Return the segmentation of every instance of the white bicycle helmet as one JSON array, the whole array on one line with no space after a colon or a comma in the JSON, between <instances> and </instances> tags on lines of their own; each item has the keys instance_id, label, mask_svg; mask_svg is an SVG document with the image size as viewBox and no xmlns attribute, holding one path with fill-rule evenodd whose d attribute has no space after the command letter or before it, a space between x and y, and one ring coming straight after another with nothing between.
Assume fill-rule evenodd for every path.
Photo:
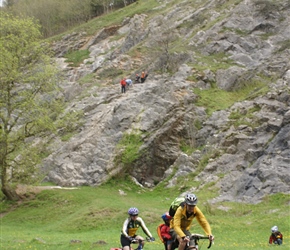
<instances>
[{"instance_id":1,"label":"white bicycle helmet","mask_svg":"<svg viewBox=\"0 0 290 250\"><path fill-rule=\"evenodd\" d=\"M131 215L138 215L139 211L136 207L131 207L130 209L129 207L128 214Z\"/></svg>"},{"instance_id":2,"label":"white bicycle helmet","mask_svg":"<svg viewBox=\"0 0 290 250\"><path fill-rule=\"evenodd\" d=\"M278 227L276 226L274 226L271 228L271 232L274 233L278 231Z\"/></svg>"},{"instance_id":3,"label":"white bicycle helmet","mask_svg":"<svg viewBox=\"0 0 290 250\"><path fill-rule=\"evenodd\" d=\"M195 194L187 194L185 197L185 203L192 206L192 205L196 205L197 203L197 196L196 198Z\"/></svg>"}]
</instances>

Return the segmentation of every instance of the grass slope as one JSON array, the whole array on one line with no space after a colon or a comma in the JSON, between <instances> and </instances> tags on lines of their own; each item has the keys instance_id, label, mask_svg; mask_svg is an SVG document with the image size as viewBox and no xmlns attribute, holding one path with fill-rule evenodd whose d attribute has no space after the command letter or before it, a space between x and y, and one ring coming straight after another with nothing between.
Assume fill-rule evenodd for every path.
<instances>
[{"instance_id":1,"label":"grass slope","mask_svg":"<svg viewBox=\"0 0 290 250\"><path fill-rule=\"evenodd\" d=\"M82 187L76 190L46 190L41 192L32 200L25 201L14 210L10 210L9 204L1 202L0 212L7 212L1 219L1 230L0 249L32 249L41 250L48 249L52 250L59 249L94 249L107 250L114 247L120 247L119 238L122 225L127 216L126 212L129 207L134 206L139 208L141 216L157 241L146 244L145 249L152 250L164 249L162 244L157 237L156 228L162 221L160 217L168 208L171 202L178 194L178 190L159 187L153 190L143 189L134 185L129 181L113 180L101 187ZM284 244L280 249L289 249L290 228L289 211L289 195L278 194L267 197L262 203L256 205L240 204L228 202L220 204L211 205L206 201L213 196L213 192L209 190L204 190L196 193L199 199L199 206L209 221L216 239L212 249L250 249L261 250L266 248L271 226L278 225L284 236ZM196 221L190 232L204 233ZM208 242L199 242L204 245L200 249L207 249ZM126 195L120 195L119 190L125 191ZM138 233L145 236L140 229Z\"/></svg>"}]
</instances>

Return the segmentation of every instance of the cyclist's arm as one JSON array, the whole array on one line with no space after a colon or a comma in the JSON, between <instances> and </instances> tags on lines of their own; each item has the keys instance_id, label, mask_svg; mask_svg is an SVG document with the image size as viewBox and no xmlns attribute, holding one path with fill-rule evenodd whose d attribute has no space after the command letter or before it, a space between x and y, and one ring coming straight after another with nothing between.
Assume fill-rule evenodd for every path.
<instances>
[{"instance_id":1,"label":"cyclist's arm","mask_svg":"<svg viewBox=\"0 0 290 250\"><path fill-rule=\"evenodd\" d=\"M184 237L186 236L183 231L181 227L182 213L182 209L181 207L177 207L179 208L177 209L173 219L173 226L174 230L178 236L179 235L180 237Z\"/></svg>"},{"instance_id":2,"label":"cyclist's arm","mask_svg":"<svg viewBox=\"0 0 290 250\"><path fill-rule=\"evenodd\" d=\"M272 244L273 240L273 237L271 233L269 240L269 244Z\"/></svg>"},{"instance_id":3,"label":"cyclist's arm","mask_svg":"<svg viewBox=\"0 0 290 250\"><path fill-rule=\"evenodd\" d=\"M148 237L152 238L152 235L146 226L142 218L140 217L137 218L137 219L140 223L141 227L143 231Z\"/></svg>"},{"instance_id":4,"label":"cyclist's arm","mask_svg":"<svg viewBox=\"0 0 290 250\"><path fill-rule=\"evenodd\" d=\"M212 235L211 228L208 222L205 217L201 211L198 207L195 207L196 218L198 222L201 226L206 234L207 235Z\"/></svg>"},{"instance_id":5,"label":"cyclist's arm","mask_svg":"<svg viewBox=\"0 0 290 250\"><path fill-rule=\"evenodd\" d=\"M129 218L128 218L124 221L122 229L122 234L127 237L129 236L127 232L128 222L129 224Z\"/></svg>"}]
</instances>

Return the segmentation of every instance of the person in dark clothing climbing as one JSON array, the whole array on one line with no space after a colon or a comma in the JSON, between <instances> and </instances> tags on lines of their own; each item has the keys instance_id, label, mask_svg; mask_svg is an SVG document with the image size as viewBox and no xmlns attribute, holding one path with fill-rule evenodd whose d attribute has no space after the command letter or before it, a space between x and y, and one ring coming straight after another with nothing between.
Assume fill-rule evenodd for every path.
<instances>
[{"instance_id":1,"label":"person in dark clothing climbing","mask_svg":"<svg viewBox=\"0 0 290 250\"><path fill-rule=\"evenodd\" d=\"M140 83L140 78L139 74L136 74L135 83Z\"/></svg>"}]
</instances>

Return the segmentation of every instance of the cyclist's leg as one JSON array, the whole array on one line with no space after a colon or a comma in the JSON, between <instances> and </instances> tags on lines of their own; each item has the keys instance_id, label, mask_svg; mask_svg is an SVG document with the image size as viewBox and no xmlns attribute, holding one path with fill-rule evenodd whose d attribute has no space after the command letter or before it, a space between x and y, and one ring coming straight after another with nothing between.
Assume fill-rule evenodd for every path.
<instances>
[{"instance_id":1,"label":"cyclist's leg","mask_svg":"<svg viewBox=\"0 0 290 250\"><path fill-rule=\"evenodd\" d=\"M177 235L178 242L179 240L179 245L178 250L182 250L186 249L187 242L186 242L181 238L178 236ZM190 237L191 235L191 233L187 230L183 230L183 231L185 235Z\"/></svg>"},{"instance_id":2,"label":"cyclist's leg","mask_svg":"<svg viewBox=\"0 0 290 250\"><path fill-rule=\"evenodd\" d=\"M170 234L172 237L172 244L171 249L179 249L179 240L177 239L177 235L175 231L173 230L175 229L170 229Z\"/></svg>"},{"instance_id":3,"label":"cyclist's leg","mask_svg":"<svg viewBox=\"0 0 290 250\"><path fill-rule=\"evenodd\" d=\"M178 236L176 237L179 243L178 250L184 250L186 248L187 242L183 240L180 236L176 235ZM190 233L187 231L182 231L188 236L190 236Z\"/></svg>"},{"instance_id":4,"label":"cyclist's leg","mask_svg":"<svg viewBox=\"0 0 290 250\"><path fill-rule=\"evenodd\" d=\"M178 247L179 243L177 239L175 238L172 242L171 246L171 250L175 250L179 248Z\"/></svg>"},{"instance_id":5,"label":"cyclist's leg","mask_svg":"<svg viewBox=\"0 0 290 250\"><path fill-rule=\"evenodd\" d=\"M178 250L184 250L186 245L186 243L181 237L177 236L177 239L179 242Z\"/></svg>"},{"instance_id":6,"label":"cyclist's leg","mask_svg":"<svg viewBox=\"0 0 290 250\"><path fill-rule=\"evenodd\" d=\"M129 239L123 235L121 235L120 240L122 246L122 250L129 250L131 249L130 246L131 243Z\"/></svg>"},{"instance_id":7,"label":"cyclist's leg","mask_svg":"<svg viewBox=\"0 0 290 250\"><path fill-rule=\"evenodd\" d=\"M172 240L168 240L166 243L166 246L167 250L171 250L172 244L173 243Z\"/></svg>"},{"instance_id":8,"label":"cyclist's leg","mask_svg":"<svg viewBox=\"0 0 290 250\"><path fill-rule=\"evenodd\" d=\"M142 245L142 249L143 248L145 243L144 238L138 235L135 237L135 239L140 240L142 240L142 244L141 242Z\"/></svg>"}]
</instances>

